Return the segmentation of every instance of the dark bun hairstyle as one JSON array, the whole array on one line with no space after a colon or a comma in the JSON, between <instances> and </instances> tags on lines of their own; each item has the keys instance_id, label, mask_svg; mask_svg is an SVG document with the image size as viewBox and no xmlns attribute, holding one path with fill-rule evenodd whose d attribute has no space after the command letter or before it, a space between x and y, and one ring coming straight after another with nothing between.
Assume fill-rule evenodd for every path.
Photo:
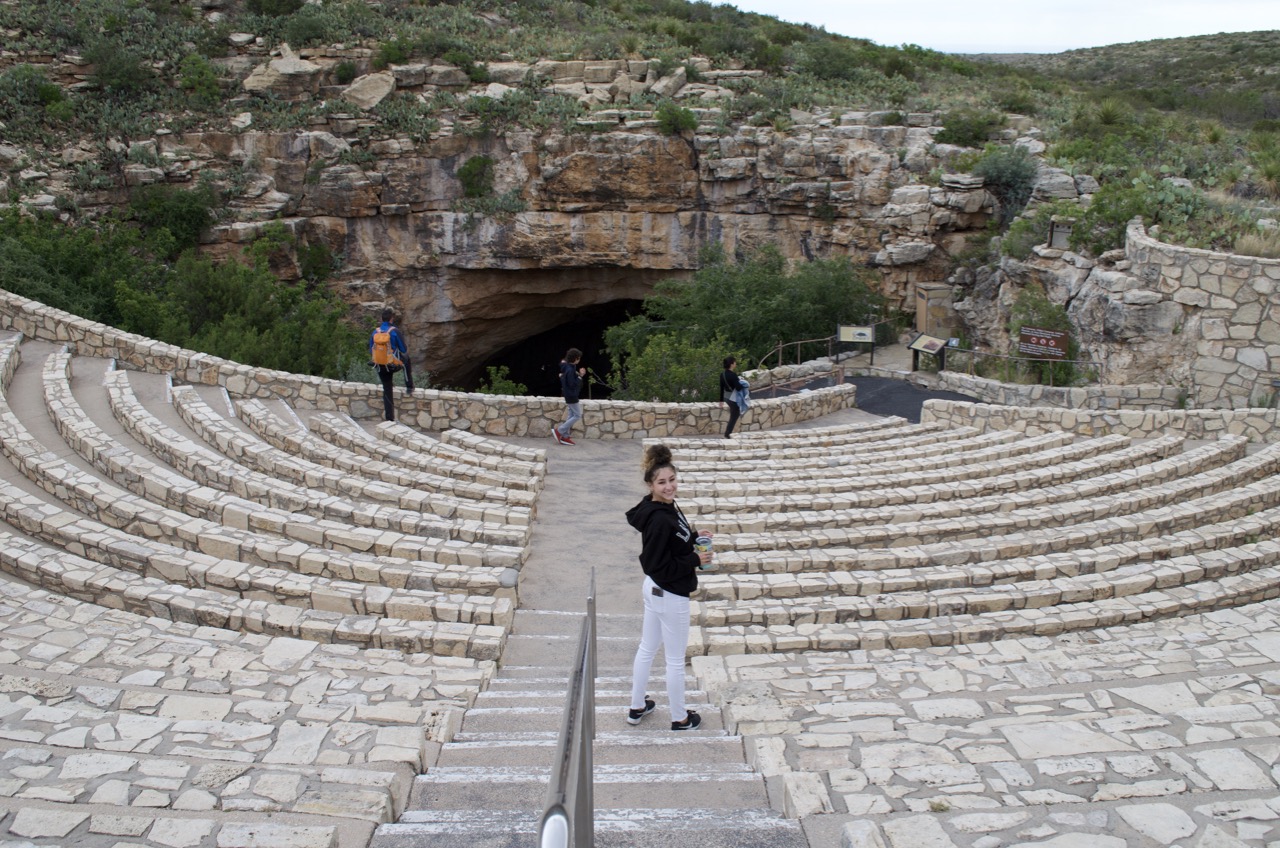
<instances>
[{"instance_id":1,"label":"dark bun hairstyle","mask_svg":"<svg viewBox=\"0 0 1280 848\"><path fill-rule=\"evenodd\" d=\"M665 468L670 468L674 471L676 470L673 464L671 450L663 444L654 444L645 448L642 460L643 479L646 484L651 483L657 472Z\"/></svg>"}]
</instances>

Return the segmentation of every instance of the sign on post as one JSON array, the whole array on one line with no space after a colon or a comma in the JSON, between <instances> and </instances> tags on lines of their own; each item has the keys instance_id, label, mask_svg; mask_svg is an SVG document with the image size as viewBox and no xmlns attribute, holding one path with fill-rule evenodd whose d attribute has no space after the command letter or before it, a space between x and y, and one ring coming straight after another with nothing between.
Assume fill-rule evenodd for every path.
<instances>
[{"instance_id":1,"label":"sign on post","mask_svg":"<svg viewBox=\"0 0 1280 848\"><path fill-rule=\"evenodd\" d=\"M1029 327L1024 327L1020 330L1018 346L1018 353L1031 357L1045 359L1065 359L1067 355L1068 336L1066 332Z\"/></svg>"},{"instance_id":2,"label":"sign on post","mask_svg":"<svg viewBox=\"0 0 1280 848\"><path fill-rule=\"evenodd\" d=\"M947 341L943 339L923 334L919 334L907 347L913 351L937 355L940 351L944 350L947 345Z\"/></svg>"},{"instance_id":3,"label":"sign on post","mask_svg":"<svg viewBox=\"0 0 1280 848\"><path fill-rule=\"evenodd\" d=\"M874 327L870 326L838 325L837 336L838 341L844 343L872 343L874 340Z\"/></svg>"}]
</instances>

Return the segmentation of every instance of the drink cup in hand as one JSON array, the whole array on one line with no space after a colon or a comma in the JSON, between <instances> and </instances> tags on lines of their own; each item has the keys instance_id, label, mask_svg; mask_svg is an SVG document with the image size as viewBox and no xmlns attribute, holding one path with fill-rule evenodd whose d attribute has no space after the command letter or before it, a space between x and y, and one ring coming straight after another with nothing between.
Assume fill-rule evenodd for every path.
<instances>
[{"instance_id":1,"label":"drink cup in hand","mask_svg":"<svg viewBox=\"0 0 1280 848\"><path fill-rule=\"evenodd\" d=\"M694 540L694 549L700 556L704 554L708 557L702 561L698 567L699 570L706 571L713 570L715 567L714 563L709 560L712 552L712 540L710 536L700 535Z\"/></svg>"}]
</instances>

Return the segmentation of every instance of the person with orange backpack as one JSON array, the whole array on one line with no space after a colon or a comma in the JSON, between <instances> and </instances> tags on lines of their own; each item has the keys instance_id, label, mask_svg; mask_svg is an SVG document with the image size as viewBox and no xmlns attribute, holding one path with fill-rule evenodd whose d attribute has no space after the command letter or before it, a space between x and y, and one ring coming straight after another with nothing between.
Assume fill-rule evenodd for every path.
<instances>
[{"instance_id":1,"label":"person with orange backpack","mask_svg":"<svg viewBox=\"0 0 1280 848\"><path fill-rule=\"evenodd\" d=\"M397 328L391 323L394 318L394 311L389 307L382 310L381 323L371 334L369 344L370 360L376 371L383 388L384 415L386 421L395 421L395 413L393 397L393 377L396 372L404 369L406 391L411 395L414 390L411 368L406 346Z\"/></svg>"}]
</instances>

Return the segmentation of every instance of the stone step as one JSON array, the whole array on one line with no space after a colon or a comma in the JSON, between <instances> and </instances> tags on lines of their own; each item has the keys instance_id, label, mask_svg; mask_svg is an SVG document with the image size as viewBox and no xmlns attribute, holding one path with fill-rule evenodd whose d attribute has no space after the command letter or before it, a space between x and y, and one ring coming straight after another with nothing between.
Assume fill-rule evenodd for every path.
<instances>
[{"instance_id":1,"label":"stone step","mask_svg":"<svg viewBox=\"0 0 1280 848\"><path fill-rule=\"evenodd\" d=\"M478 708L520 706L563 707L566 695L563 680L559 688L523 688L515 687L489 690L479 695L474 705ZM597 705L613 708L626 708L630 701L630 681L626 680L624 685L602 688L598 679L595 697ZM691 679L686 686L686 699L691 703L707 701L706 693L696 688L696 684ZM652 676L649 697L660 701L665 695L665 683L661 677ZM538 687L547 686L539 681Z\"/></svg>"},{"instance_id":2,"label":"stone step","mask_svg":"<svg viewBox=\"0 0 1280 848\"><path fill-rule=\"evenodd\" d=\"M473 708L468 710L463 720L462 729L465 733L524 731L559 731L563 717L563 703L553 706L522 706ZM707 734L723 734L719 707L687 698L686 707L701 714L703 721L698 733ZM596 705L596 723L598 729L627 726L624 705ZM670 728L665 702L661 704L642 726L658 726Z\"/></svg>"},{"instance_id":3,"label":"stone step","mask_svg":"<svg viewBox=\"0 0 1280 848\"><path fill-rule=\"evenodd\" d=\"M672 732L667 727L664 714L656 712L641 725L623 730L597 730L593 746L593 760L598 765L615 765L645 763L742 763L744 759L743 737L737 736L711 736ZM442 746L437 761L438 766L546 766L552 762L558 742L558 731L514 731L506 732L456 733L451 742Z\"/></svg>"},{"instance_id":4,"label":"stone step","mask_svg":"<svg viewBox=\"0 0 1280 848\"><path fill-rule=\"evenodd\" d=\"M597 765L594 769L594 793L596 805L603 807L666 808L682 806L737 809L769 806L763 780L746 764L675 764ZM542 808L551 774L551 767L440 767L418 777L410 794L409 809L456 810L524 808L534 810Z\"/></svg>"},{"instance_id":5,"label":"stone step","mask_svg":"<svg viewBox=\"0 0 1280 848\"><path fill-rule=\"evenodd\" d=\"M765 808L729 809L595 809L594 814L594 844L603 848L752 848L805 848L808 844L798 823ZM427 845L438 848L518 848L534 844L540 815L526 810L497 809L489 811L410 811L394 824L383 825L375 832L370 848L417 848Z\"/></svg>"},{"instance_id":6,"label":"stone step","mask_svg":"<svg viewBox=\"0 0 1280 848\"><path fill-rule=\"evenodd\" d=\"M576 631L557 636L552 634L532 636L517 634L510 634L503 656L504 663L567 670L572 664L578 647L579 637ZM638 626L633 636L600 636L597 640L597 668L605 671L630 669L639 643L639 631ZM655 659L655 666L660 665L662 661L660 657Z\"/></svg>"}]
</instances>

